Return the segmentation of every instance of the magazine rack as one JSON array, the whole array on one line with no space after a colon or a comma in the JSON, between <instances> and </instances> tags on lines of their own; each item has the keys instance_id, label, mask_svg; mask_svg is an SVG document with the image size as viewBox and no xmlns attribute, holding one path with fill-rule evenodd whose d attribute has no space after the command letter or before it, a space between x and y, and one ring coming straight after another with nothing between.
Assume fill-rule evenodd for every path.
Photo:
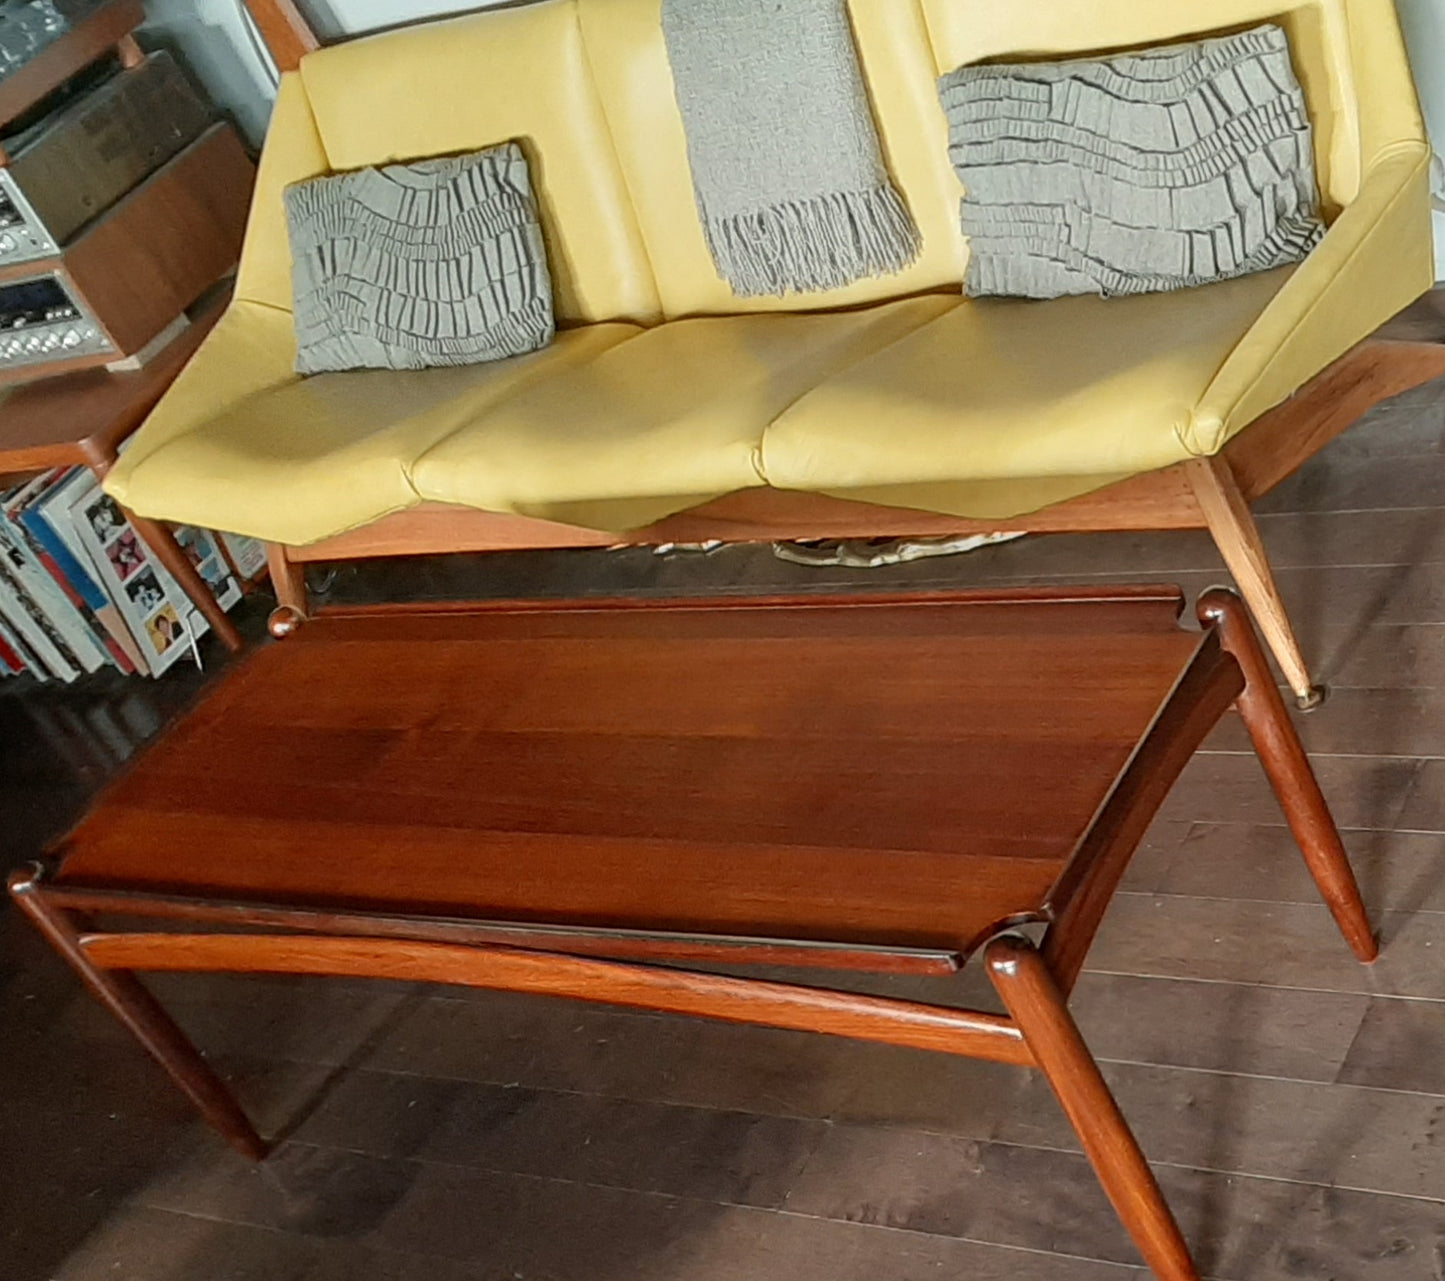
<instances>
[{"instance_id":1,"label":"magazine rack","mask_svg":"<svg viewBox=\"0 0 1445 1281\"><path fill-rule=\"evenodd\" d=\"M1178 627L1183 598L1175 588L1104 588L837 598L536 604L333 613L249 659L115 785L58 848L58 870L17 872L10 892L58 950L237 1149L259 1159L268 1148L201 1056L135 978L134 970L274 972L402 978L553 995L885 1042L1042 1069L1143 1258L1164 1281L1198 1278L1172 1214L1067 1009L1067 996L1130 856L1179 771L1230 705L1237 704L1325 901L1361 961L1377 949L1334 824L1238 597L1216 589L1200 600L1201 633ZM668 967L714 962L947 975L980 951L1007 1015ZM91 914L163 919L167 930L90 927ZM241 755L251 763L243 782L229 765ZM1038 926L1037 945L1015 930Z\"/></svg>"}]
</instances>

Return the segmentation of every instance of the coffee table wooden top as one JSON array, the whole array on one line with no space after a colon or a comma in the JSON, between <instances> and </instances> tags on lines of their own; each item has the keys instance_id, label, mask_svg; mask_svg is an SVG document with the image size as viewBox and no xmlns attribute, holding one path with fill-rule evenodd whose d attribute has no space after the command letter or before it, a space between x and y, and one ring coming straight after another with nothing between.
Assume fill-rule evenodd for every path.
<instances>
[{"instance_id":1,"label":"coffee table wooden top","mask_svg":"<svg viewBox=\"0 0 1445 1281\"><path fill-rule=\"evenodd\" d=\"M1183 600L1174 588L1128 588L1080 599L1066 591L830 599L536 604L323 617L253 656L111 788L62 845L58 883L250 902L426 913L490 920L967 952L1004 922L1050 919L1051 894L1099 808L1205 641L1176 623Z\"/></svg>"}]
</instances>

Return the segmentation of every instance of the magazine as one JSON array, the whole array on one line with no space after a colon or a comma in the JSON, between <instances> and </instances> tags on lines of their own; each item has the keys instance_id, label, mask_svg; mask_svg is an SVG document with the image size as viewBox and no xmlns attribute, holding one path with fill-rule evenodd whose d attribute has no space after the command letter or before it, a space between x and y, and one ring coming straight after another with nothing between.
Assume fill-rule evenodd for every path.
<instances>
[{"instance_id":1,"label":"magazine","mask_svg":"<svg viewBox=\"0 0 1445 1281\"><path fill-rule=\"evenodd\" d=\"M210 626L164 567L154 560L113 500L94 483L73 498L70 510L74 529L109 595L116 602L140 649L151 674L159 676L188 651L200 662L195 642ZM240 596L240 588L210 534L186 530L178 535L196 567L216 592L223 609L231 607Z\"/></svg>"},{"instance_id":2,"label":"magazine","mask_svg":"<svg viewBox=\"0 0 1445 1281\"><path fill-rule=\"evenodd\" d=\"M40 681L56 678L68 683L80 676L80 669L65 652L63 641L21 584L19 577L19 554L0 531L0 614L33 657L30 670Z\"/></svg>"},{"instance_id":3,"label":"magazine","mask_svg":"<svg viewBox=\"0 0 1445 1281\"><path fill-rule=\"evenodd\" d=\"M60 569L50 554L20 519L20 512L50 485L60 473L50 471L0 497L0 509L7 524L2 532L16 550L17 575L22 585L62 638L68 657L86 672L93 672L115 661L104 642L103 632L86 603Z\"/></svg>"},{"instance_id":4,"label":"magazine","mask_svg":"<svg viewBox=\"0 0 1445 1281\"><path fill-rule=\"evenodd\" d=\"M161 674L188 652L200 662L197 640L210 626L173 576L143 542L118 505L104 493L96 476L84 467L51 470L0 491L0 677L28 671L41 681L56 679L67 682L110 665L126 673ZM250 539L227 540L203 529L178 527L175 541L225 611L242 599L244 572L265 572L265 546Z\"/></svg>"},{"instance_id":5,"label":"magazine","mask_svg":"<svg viewBox=\"0 0 1445 1281\"><path fill-rule=\"evenodd\" d=\"M6 675L18 675L28 670L31 661L22 643L4 621L0 618L0 672Z\"/></svg>"},{"instance_id":6,"label":"magazine","mask_svg":"<svg viewBox=\"0 0 1445 1281\"><path fill-rule=\"evenodd\" d=\"M244 583L250 583L257 579L267 570L266 546L262 541L246 536L222 532L219 536L224 550L236 573Z\"/></svg>"},{"instance_id":7,"label":"magazine","mask_svg":"<svg viewBox=\"0 0 1445 1281\"><path fill-rule=\"evenodd\" d=\"M68 496L75 492L76 468L56 475L48 485L17 512L19 520L34 541L52 560L51 571L63 584L67 584L94 621L113 662L125 673L147 672L148 668L122 616L88 566L89 558L74 536L69 517Z\"/></svg>"}]
</instances>

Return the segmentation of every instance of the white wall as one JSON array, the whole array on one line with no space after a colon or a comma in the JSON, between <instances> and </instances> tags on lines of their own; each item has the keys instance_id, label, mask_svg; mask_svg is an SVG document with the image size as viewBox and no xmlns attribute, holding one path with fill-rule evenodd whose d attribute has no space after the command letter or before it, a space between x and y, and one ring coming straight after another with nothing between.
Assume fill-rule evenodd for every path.
<instances>
[{"instance_id":1,"label":"white wall","mask_svg":"<svg viewBox=\"0 0 1445 1281\"><path fill-rule=\"evenodd\" d=\"M1445 147L1445 0L1397 0L1397 7L1404 32L1427 126L1437 155L1431 184L1438 201L1445 201L1445 166L1440 159ZM1434 215L1436 270L1436 281L1445 280L1445 212L1437 211Z\"/></svg>"}]
</instances>

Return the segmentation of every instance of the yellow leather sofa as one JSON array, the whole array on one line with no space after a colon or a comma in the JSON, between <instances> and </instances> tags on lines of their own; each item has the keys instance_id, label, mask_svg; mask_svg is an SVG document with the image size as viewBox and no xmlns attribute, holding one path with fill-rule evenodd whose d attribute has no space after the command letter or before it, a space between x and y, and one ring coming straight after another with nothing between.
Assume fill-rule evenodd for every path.
<instances>
[{"instance_id":1,"label":"yellow leather sofa","mask_svg":"<svg viewBox=\"0 0 1445 1281\"><path fill-rule=\"evenodd\" d=\"M660 0L539 0L404 29L312 52L284 75L263 156L233 303L107 478L107 491L137 514L249 533L279 546L273 569L319 554L604 541L733 502L793 500L933 516L917 533L970 522L1030 528L1024 515L1211 456L1432 284L1426 142L1391 0L849 0L856 41L887 163L923 234L923 252L907 271L820 295L738 300L714 271L698 220L659 19ZM1190 291L1122 299L964 300L959 289L967 256L935 79L963 62L1126 48L1265 21L1284 25L1311 112L1328 235L1303 264ZM295 375L288 246L280 193L287 184L325 172L480 147L519 139L538 191L561 329L553 346L522 358L459 369ZM1236 490L1199 497L1201 508L1233 503L1247 543L1252 531ZM465 534L469 512L490 514L492 536Z\"/></svg>"}]
</instances>

